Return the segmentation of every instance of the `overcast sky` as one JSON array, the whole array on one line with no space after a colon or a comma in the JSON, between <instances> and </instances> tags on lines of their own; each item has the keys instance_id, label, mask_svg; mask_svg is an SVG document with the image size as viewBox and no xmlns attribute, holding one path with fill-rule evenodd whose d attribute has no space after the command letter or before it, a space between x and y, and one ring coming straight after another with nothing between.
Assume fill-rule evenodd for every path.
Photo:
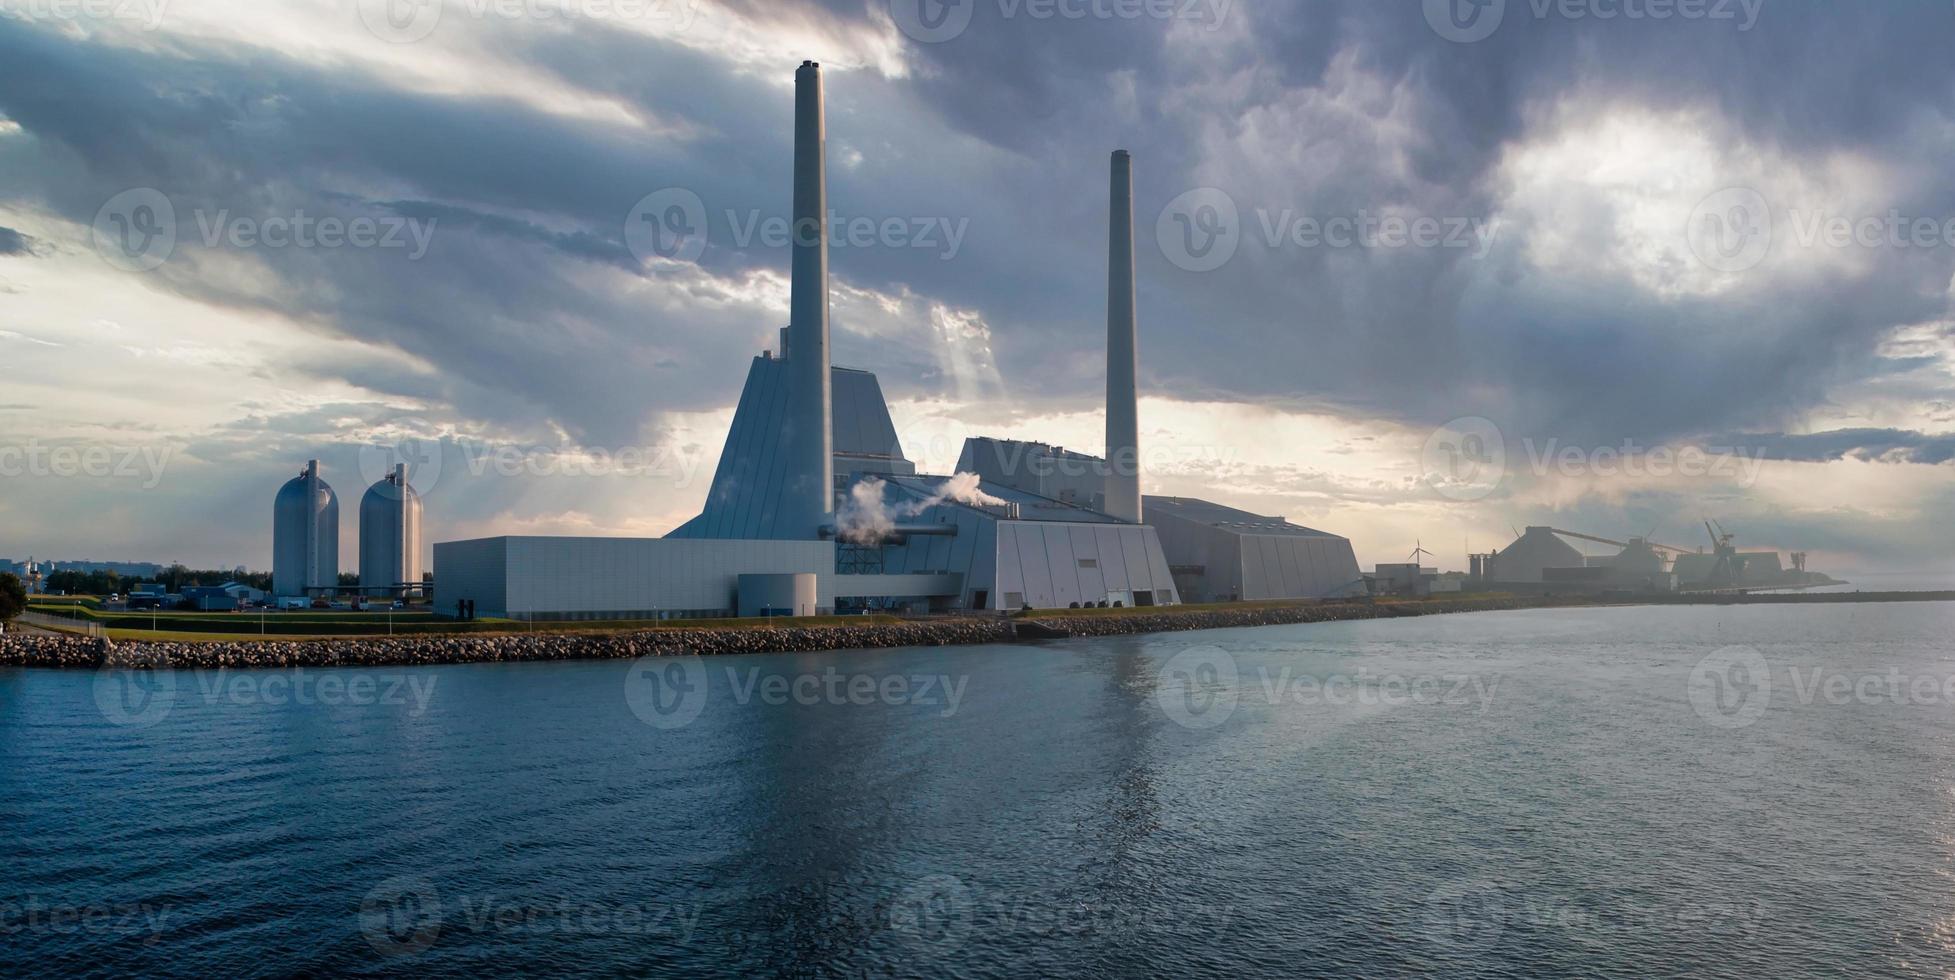
<instances>
[{"instance_id":1,"label":"overcast sky","mask_svg":"<svg viewBox=\"0 0 1955 980\"><path fill-rule=\"evenodd\" d=\"M1364 564L1402 559L1421 540L1450 569L1530 523L1696 546L1715 517L1751 548L1812 551L1817 569L1955 571L1955 416L1949 299L1955 250L1955 9L1942 0L1864 5L1759 0L1355 0L1351 3L1207 0L309 0L0 0L0 555L269 565L272 494L314 457L342 498L345 569L353 568L356 500L403 438L440 441L420 474L431 541L505 533L659 535L698 512L749 361L787 320L787 249L793 72L804 58L826 66L832 208L850 222L833 254L836 362L878 371L913 459L947 471L965 434L1000 434L1101 450L1108 152L1127 147L1136 157L1146 489L1206 497L1352 536Z\"/></svg>"}]
</instances>

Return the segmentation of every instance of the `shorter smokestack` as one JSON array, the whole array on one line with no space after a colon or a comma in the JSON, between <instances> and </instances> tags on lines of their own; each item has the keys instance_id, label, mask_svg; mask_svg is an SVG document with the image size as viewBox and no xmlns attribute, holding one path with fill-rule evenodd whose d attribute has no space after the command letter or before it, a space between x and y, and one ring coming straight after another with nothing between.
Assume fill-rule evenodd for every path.
<instances>
[{"instance_id":1,"label":"shorter smokestack","mask_svg":"<svg viewBox=\"0 0 1955 980\"><path fill-rule=\"evenodd\" d=\"M1138 370L1132 160L1128 150L1114 151L1111 162L1106 431L1106 510L1112 516L1139 524L1142 519L1137 408L1137 374Z\"/></svg>"}]
</instances>

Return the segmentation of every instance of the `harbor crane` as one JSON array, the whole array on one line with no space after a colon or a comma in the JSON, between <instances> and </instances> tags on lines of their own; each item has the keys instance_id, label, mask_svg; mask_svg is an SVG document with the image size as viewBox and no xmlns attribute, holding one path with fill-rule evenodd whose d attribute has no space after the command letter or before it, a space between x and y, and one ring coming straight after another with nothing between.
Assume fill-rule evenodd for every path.
<instances>
[{"instance_id":1,"label":"harbor crane","mask_svg":"<svg viewBox=\"0 0 1955 980\"><path fill-rule=\"evenodd\" d=\"M1738 577L1737 549L1735 543L1735 535L1723 529L1721 525L1712 520L1706 520L1705 527L1710 537L1716 558L1716 562L1708 580L1713 586L1734 583Z\"/></svg>"}]
</instances>

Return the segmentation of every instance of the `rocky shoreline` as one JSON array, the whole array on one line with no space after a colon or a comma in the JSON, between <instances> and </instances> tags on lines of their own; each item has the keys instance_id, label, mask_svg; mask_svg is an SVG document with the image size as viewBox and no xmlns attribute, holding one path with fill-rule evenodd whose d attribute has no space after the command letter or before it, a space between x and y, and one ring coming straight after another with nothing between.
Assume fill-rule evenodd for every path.
<instances>
[{"instance_id":1,"label":"rocky shoreline","mask_svg":"<svg viewBox=\"0 0 1955 980\"><path fill-rule=\"evenodd\" d=\"M1539 607L1539 600L1504 598L1411 604L1350 603L1104 616L1070 616L1039 619L956 619L862 626L663 630L594 634L560 633L354 638L277 642L113 642L105 638L0 634L0 667L87 669L362 667L632 659L648 656L708 656L1005 643L1020 641L1022 624L1037 623L1043 636L1093 637Z\"/></svg>"},{"instance_id":2,"label":"rocky shoreline","mask_svg":"<svg viewBox=\"0 0 1955 980\"><path fill-rule=\"evenodd\" d=\"M1013 630L1005 620L950 620L857 627L765 627L719 630L663 630L600 634L555 633L368 638L362 637L280 642L114 642L100 638L0 635L0 666L79 669L363 667L629 659L651 656L708 656L1010 642Z\"/></svg>"},{"instance_id":3,"label":"rocky shoreline","mask_svg":"<svg viewBox=\"0 0 1955 980\"><path fill-rule=\"evenodd\" d=\"M647 656L710 656L1007 643L1048 639L1100 637L1493 611L1591 606L1599 603L1569 598L1503 596L1399 603L1362 601L1193 610L1127 611L1110 615L1077 614L1017 619L975 618L849 626L653 630L611 633L554 633L345 638L276 642L114 642L101 638L0 633L0 667L76 669L245 669L427 666L457 664L635 659ZM1868 594L1859 601L1885 601L1888 597Z\"/></svg>"}]
</instances>

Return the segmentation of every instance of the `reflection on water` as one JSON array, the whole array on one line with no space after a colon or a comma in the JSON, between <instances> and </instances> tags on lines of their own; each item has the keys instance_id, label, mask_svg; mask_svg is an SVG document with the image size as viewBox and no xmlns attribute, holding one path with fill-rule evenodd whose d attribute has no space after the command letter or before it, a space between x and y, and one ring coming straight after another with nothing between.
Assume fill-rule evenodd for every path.
<instances>
[{"instance_id":1,"label":"reflection on water","mask_svg":"<svg viewBox=\"0 0 1955 980\"><path fill-rule=\"evenodd\" d=\"M1955 762L1948 606L1873 606L1545 611L1014 646L677 661L634 673L630 664L502 665L385 672L178 673L125 691L115 675L0 671L0 816L11 850L0 862L0 971L121 974L594 972L644 974L1294 975L1507 974L1941 975L1955 968Z\"/></svg>"}]
</instances>

